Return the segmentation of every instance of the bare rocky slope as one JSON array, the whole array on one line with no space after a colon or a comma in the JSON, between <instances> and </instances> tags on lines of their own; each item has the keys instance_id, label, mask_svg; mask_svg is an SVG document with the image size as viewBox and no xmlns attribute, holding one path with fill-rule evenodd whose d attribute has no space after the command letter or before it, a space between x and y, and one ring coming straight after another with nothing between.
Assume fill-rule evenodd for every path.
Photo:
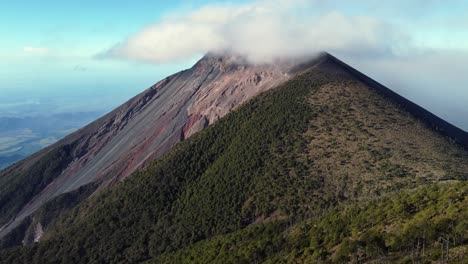
<instances>
[{"instance_id":1,"label":"bare rocky slope","mask_svg":"<svg viewBox=\"0 0 468 264\"><path fill-rule=\"evenodd\" d=\"M144 165L148 161L156 159L165 153L176 143L192 135L225 115L232 109L258 94L286 81L297 72L297 67L292 71L294 64L285 62L272 64L252 65L239 56L208 54L191 68L167 77L106 115L60 141L7 168L0 172L0 239L16 228L20 227L15 234L15 243L28 241L21 237L28 229L42 231L41 219L30 216L48 201L65 194L83 193L80 188L87 188L86 195L79 195L80 199L123 179ZM67 206L79 203L73 195L65 199L72 200Z\"/></svg>"}]
</instances>

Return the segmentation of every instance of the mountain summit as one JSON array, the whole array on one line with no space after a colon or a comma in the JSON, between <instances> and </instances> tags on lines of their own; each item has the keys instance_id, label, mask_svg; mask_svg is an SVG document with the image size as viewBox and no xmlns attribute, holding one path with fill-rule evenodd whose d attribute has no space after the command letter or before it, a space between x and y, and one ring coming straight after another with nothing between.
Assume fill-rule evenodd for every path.
<instances>
[{"instance_id":1,"label":"mountain summit","mask_svg":"<svg viewBox=\"0 0 468 264\"><path fill-rule=\"evenodd\" d=\"M367 77L331 55L325 53L303 63L281 62L274 64L254 65L237 56L208 54L191 68L168 77L105 116L48 148L2 171L0 192L3 247L40 242L29 247L18 247L0 251L0 259L8 263L52 262L57 263L131 263L149 261L156 263L197 262L201 263L298 262L339 262L404 261L411 252L413 261L453 258L464 258L460 252L468 246L465 226L468 165L467 134Z\"/></svg>"}]
</instances>

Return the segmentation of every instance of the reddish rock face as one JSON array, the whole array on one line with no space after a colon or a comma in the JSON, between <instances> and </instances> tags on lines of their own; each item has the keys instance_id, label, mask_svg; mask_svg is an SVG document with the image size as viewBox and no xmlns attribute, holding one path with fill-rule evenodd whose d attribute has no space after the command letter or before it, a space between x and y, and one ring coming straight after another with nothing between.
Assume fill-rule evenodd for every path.
<instances>
[{"instance_id":1,"label":"reddish rock face","mask_svg":"<svg viewBox=\"0 0 468 264\"><path fill-rule=\"evenodd\" d=\"M11 221L0 228L0 238L9 232L46 202L58 195L72 191L91 182L99 183L98 190L107 187L125 178L149 161L159 157L168 151L174 144L189 137L225 115L234 108L260 93L285 82L297 72L292 73L293 63L280 62L275 64L253 65L238 56L221 56L208 54L190 69L177 73L162 80L106 115L62 140L1 172L0 177L28 170L34 164L50 152L68 145L73 146L68 160L71 160L58 175L38 194L24 204L21 209Z\"/></svg>"},{"instance_id":2,"label":"reddish rock face","mask_svg":"<svg viewBox=\"0 0 468 264\"><path fill-rule=\"evenodd\" d=\"M188 138L189 137L193 134L208 126L209 122L209 120L204 116L199 113L196 113L189 116L185 125L182 132L182 139Z\"/></svg>"}]
</instances>

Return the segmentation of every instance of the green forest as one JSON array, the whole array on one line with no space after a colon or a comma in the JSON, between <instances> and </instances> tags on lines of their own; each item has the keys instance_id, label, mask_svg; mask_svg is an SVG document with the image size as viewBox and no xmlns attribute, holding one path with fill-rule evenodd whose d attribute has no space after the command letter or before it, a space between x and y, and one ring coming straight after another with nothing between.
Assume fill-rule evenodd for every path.
<instances>
[{"instance_id":1,"label":"green forest","mask_svg":"<svg viewBox=\"0 0 468 264\"><path fill-rule=\"evenodd\" d=\"M330 210L321 216L298 224L292 225L286 221L279 221L256 224L236 232L197 243L185 249L163 254L149 263L314 263L321 262L348 263L360 263L373 260L384 262L407 263L430 263L435 260L441 263L466 263L468 244L468 213L466 209L468 205L468 184L464 182L425 186L412 191L402 192L364 204L344 204Z\"/></svg>"}]
</instances>

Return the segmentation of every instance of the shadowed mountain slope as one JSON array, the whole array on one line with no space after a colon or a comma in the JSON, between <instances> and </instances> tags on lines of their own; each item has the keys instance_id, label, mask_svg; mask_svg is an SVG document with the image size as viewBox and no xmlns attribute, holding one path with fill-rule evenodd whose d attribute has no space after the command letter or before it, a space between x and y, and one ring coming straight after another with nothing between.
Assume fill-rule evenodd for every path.
<instances>
[{"instance_id":1,"label":"shadowed mountain slope","mask_svg":"<svg viewBox=\"0 0 468 264\"><path fill-rule=\"evenodd\" d=\"M61 215L39 243L29 247L0 250L0 259L7 263L90 263L132 263L150 260L166 263L217 261L221 263L282 262L342 262L401 261L411 253L413 261L438 260L443 253L451 259L462 258L458 250L466 249L468 241L466 214L466 177L468 173L468 154L461 143L466 134L453 134L447 129L443 131L433 129L436 119L422 109L423 115L407 111L416 106L398 97L383 95L381 86L375 86L326 53L309 65L305 64L291 71L296 75L276 88L258 95L214 124L179 144L162 157L114 187L100 192L67 213ZM452 241L445 252L446 240Z\"/></svg>"}]
</instances>

